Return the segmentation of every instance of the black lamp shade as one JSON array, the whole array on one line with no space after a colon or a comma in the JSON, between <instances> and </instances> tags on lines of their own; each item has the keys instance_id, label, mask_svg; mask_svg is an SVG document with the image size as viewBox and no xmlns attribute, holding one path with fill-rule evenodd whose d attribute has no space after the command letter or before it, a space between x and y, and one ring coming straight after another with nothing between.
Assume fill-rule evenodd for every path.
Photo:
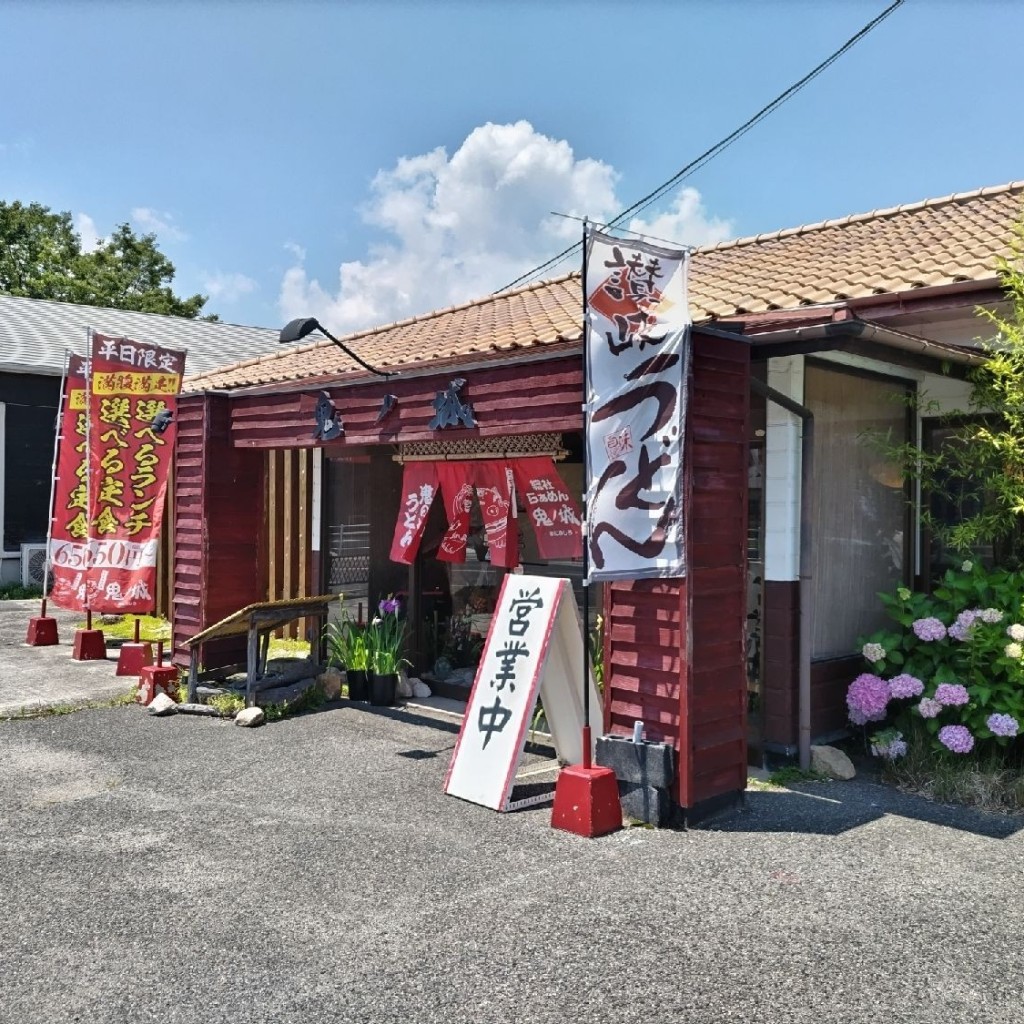
<instances>
[{"instance_id":1,"label":"black lamp shade","mask_svg":"<svg viewBox=\"0 0 1024 1024\"><path fill-rule=\"evenodd\" d=\"M286 324L281 330L279 336L279 343L291 343L302 339L315 330L323 330L316 318L297 318Z\"/></svg>"}]
</instances>

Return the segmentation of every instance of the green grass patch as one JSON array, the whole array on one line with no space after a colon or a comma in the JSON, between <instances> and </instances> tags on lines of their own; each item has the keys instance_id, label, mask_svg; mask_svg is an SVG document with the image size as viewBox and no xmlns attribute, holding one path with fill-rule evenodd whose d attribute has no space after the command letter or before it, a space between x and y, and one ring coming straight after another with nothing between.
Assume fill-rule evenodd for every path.
<instances>
[{"instance_id":1,"label":"green grass patch","mask_svg":"<svg viewBox=\"0 0 1024 1024\"><path fill-rule=\"evenodd\" d=\"M777 788L787 788L795 784L810 782L825 782L829 781L828 777L820 773L812 771L804 771L796 766L784 766L771 773L767 781L770 786Z\"/></svg>"},{"instance_id":2,"label":"green grass patch","mask_svg":"<svg viewBox=\"0 0 1024 1024\"><path fill-rule=\"evenodd\" d=\"M24 710L12 715L0 716L0 720L7 721L63 716L86 710L103 709L130 706L137 704L137 692L134 688L107 700L101 701L90 701L79 703L62 703Z\"/></svg>"},{"instance_id":3,"label":"green grass patch","mask_svg":"<svg viewBox=\"0 0 1024 1024\"><path fill-rule=\"evenodd\" d=\"M134 638L135 621L138 617L140 628L140 641L155 643L162 640L166 643L171 641L171 623L165 618L147 615L93 616L93 628L101 628L106 639L118 639L131 642ZM86 628L86 621L77 624L77 628L82 629Z\"/></svg>"},{"instance_id":4,"label":"green grass patch","mask_svg":"<svg viewBox=\"0 0 1024 1024\"><path fill-rule=\"evenodd\" d=\"M23 586L17 583L0 584L0 600L18 600L41 599L43 595L41 588L37 586Z\"/></svg>"},{"instance_id":5,"label":"green grass patch","mask_svg":"<svg viewBox=\"0 0 1024 1024\"><path fill-rule=\"evenodd\" d=\"M895 761L883 763L882 777L900 790L942 803L952 803L1000 813L1024 813L1024 770L1018 765L1009 765L995 755L980 759L937 754L924 744L912 743L906 756Z\"/></svg>"}]
</instances>

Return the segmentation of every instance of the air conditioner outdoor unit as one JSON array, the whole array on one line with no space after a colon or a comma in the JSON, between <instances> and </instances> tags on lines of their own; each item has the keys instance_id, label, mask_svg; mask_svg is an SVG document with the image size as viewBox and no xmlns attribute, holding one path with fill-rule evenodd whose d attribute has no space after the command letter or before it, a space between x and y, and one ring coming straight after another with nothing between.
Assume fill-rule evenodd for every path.
<instances>
[{"instance_id":1,"label":"air conditioner outdoor unit","mask_svg":"<svg viewBox=\"0 0 1024 1024\"><path fill-rule=\"evenodd\" d=\"M21 544L22 586L44 587L44 576L46 556L46 543L41 544Z\"/></svg>"}]
</instances>

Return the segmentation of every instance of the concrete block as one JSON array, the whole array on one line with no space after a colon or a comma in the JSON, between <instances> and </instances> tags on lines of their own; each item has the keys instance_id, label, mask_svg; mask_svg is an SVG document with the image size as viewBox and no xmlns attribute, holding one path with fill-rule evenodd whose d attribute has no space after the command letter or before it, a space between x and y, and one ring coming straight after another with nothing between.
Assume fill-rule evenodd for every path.
<instances>
[{"instance_id":1,"label":"concrete block","mask_svg":"<svg viewBox=\"0 0 1024 1024\"><path fill-rule=\"evenodd\" d=\"M669 789L673 786L675 780L674 763L674 750L669 744L647 742L635 743L629 738L614 736L603 736L596 739L596 764L611 768L619 781Z\"/></svg>"},{"instance_id":2,"label":"concrete block","mask_svg":"<svg viewBox=\"0 0 1024 1024\"><path fill-rule=\"evenodd\" d=\"M639 821L658 827L668 827L675 823L676 807L668 789L636 783L619 782L619 792L623 817L628 820Z\"/></svg>"}]
</instances>

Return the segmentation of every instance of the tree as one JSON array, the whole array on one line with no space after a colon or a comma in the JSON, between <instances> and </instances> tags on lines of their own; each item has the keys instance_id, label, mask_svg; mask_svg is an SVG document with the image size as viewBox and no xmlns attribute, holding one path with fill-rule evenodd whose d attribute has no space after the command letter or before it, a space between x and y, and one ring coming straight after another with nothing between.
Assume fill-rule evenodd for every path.
<instances>
[{"instance_id":1,"label":"tree","mask_svg":"<svg viewBox=\"0 0 1024 1024\"><path fill-rule=\"evenodd\" d=\"M198 294L185 298L176 296L170 286L176 273L173 263L159 250L155 234L136 235L127 223L119 225L95 250L84 252L68 211L57 213L42 205L0 202L0 293L193 318L199 317L208 297ZM214 314L203 319L218 320Z\"/></svg>"}]
</instances>

